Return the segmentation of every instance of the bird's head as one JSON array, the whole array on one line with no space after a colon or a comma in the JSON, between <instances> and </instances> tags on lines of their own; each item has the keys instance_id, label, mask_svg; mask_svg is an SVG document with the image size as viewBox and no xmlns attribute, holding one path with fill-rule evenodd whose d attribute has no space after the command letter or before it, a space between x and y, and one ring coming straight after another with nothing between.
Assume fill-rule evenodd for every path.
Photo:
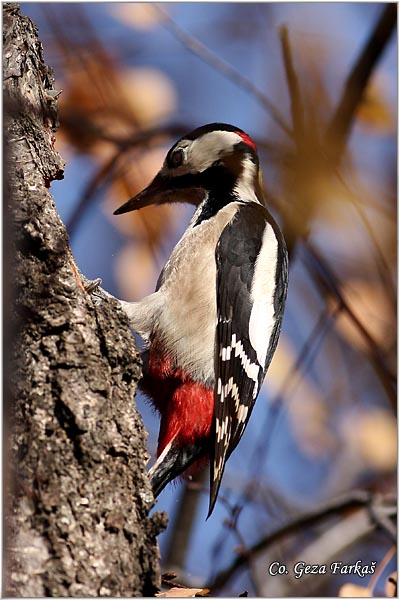
<instances>
[{"instance_id":1,"label":"bird's head","mask_svg":"<svg viewBox=\"0 0 400 600\"><path fill-rule=\"evenodd\" d=\"M198 205L207 197L217 199L226 198L226 201L237 198L243 201L254 201L264 203L262 190L260 169L256 146L253 140L239 128L226 124L214 123L197 128L177 141L167 154L163 166L150 185L115 211L114 214L120 214L139 209L149 205L180 202Z\"/></svg>"}]
</instances>

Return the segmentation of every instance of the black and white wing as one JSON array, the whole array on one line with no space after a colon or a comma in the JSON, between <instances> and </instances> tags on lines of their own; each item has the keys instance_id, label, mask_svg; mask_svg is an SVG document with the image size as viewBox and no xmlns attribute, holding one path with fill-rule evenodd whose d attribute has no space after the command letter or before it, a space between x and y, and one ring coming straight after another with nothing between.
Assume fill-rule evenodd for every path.
<instances>
[{"instance_id":1,"label":"black and white wing","mask_svg":"<svg viewBox=\"0 0 400 600\"><path fill-rule=\"evenodd\" d=\"M286 296L288 272L287 250L282 236L272 217L263 206L255 203L242 203L239 207L234 219L225 227L220 237L216 250L217 282L217 320L215 358L216 381L214 394L215 406L215 442L210 475L210 515L215 505L226 461L237 445L245 429L278 341Z\"/></svg>"}]
</instances>

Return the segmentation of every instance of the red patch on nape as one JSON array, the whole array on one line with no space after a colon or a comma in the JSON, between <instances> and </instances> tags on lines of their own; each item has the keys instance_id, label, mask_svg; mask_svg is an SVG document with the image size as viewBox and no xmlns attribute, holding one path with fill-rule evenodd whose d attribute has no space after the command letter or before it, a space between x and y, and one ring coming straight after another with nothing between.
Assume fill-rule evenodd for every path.
<instances>
[{"instance_id":1,"label":"red patch on nape","mask_svg":"<svg viewBox=\"0 0 400 600\"><path fill-rule=\"evenodd\" d=\"M255 143L250 136L243 132L236 131L235 133L240 136L246 145L250 146L253 150L257 152L257 147Z\"/></svg>"}]
</instances>

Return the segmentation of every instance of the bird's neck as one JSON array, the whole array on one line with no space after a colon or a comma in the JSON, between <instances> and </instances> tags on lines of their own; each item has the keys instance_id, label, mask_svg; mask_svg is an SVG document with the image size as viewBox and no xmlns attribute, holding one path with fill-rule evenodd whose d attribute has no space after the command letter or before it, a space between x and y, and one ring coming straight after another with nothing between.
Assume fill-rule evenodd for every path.
<instances>
[{"instance_id":1,"label":"bird's neck","mask_svg":"<svg viewBox=\"0 0 400 600\"><path fill-rule=\"evenodd\" d=\"M239 200L234 195L232 190L220 192L218 191L217 193L212 190L210 190L203 201L199 206L193 216L190 224L195 227L215 216L223 208L230 203Z\"/></svg>"},{"instance_id":2,"label":"bird's neck","mask_svg":"<svg viewBox=\"0 0 400 600\"><path fill-rule=\"evenodd\" d=\"M220 171L219 178L215 173L215 185L210 185L204 199L197 209L192 218L191 224L194 228L201 223L213 217L227 205L233 202L255 202L259 204L264 204L262 192L259 188L256 176L254 163L251 163L242 169L238 177L233 177L227 173Z\"/></svg>"}]
</instances>

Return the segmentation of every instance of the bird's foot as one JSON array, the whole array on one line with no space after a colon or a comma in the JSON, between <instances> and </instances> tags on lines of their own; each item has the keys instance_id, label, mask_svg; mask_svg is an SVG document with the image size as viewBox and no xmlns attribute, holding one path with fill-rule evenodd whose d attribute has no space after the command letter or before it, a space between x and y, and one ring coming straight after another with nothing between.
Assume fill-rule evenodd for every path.
<instances>
[{"instance_id":1,"label":"bird's foot","mask_svg":"<svg viewBox=\"0 0 400 600\"><path fill-rule=\"evenodd\" d=\"M91 295L94 301L95 305L99 305L105 298L110 296L104 289L100 287L102 280L101 278L89 279L80 272L80 275L82 282L84 290L90 295Z\"/></svg>"},{"instance_id":2,"label":"bird's foot","mask_svg":"<svg viewBox=\"0 0 400 600\"><path fill-rule=\"evenodd\" d=\"M99 287L102 282L102 278L97 278L93 280L89 280L87 279L84 283L84 287L85 291L91 294L98 290Z\"/></svg>"}]
</instances>

